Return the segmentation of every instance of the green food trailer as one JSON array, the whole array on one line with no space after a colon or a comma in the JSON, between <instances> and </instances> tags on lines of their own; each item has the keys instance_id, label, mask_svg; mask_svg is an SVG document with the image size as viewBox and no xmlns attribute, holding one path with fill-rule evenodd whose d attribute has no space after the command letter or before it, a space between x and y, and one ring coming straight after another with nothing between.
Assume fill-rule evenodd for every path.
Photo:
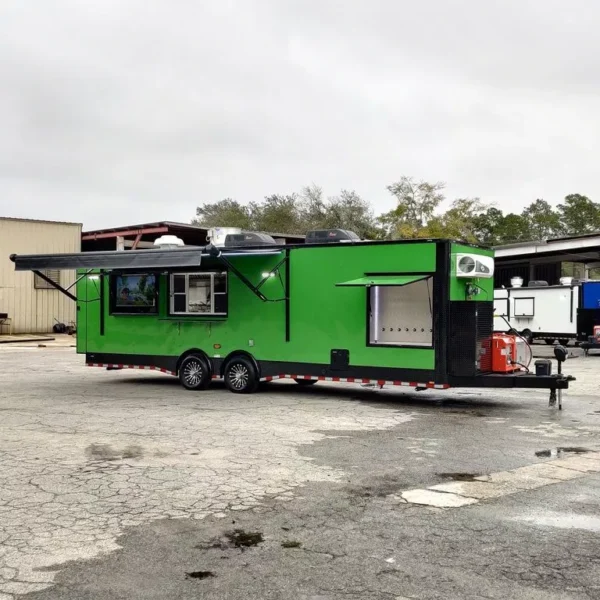
<instances>
[{"instance_id":1,"label":"green food trailer","mask_svg":"<svg viewBox=\"0 0 600 600\"><path fill-rule=\"evenodd\" d=\"M441 389L456 387L547 388L551 393L551 404L573 378L561 373L533 374L524 365L510 372L493 372L485 356L493 331L493 250L464 243L437 239L385 241L363 241L339 229L309 234L306 244L280 245L264 234L231 235L222 245L187 246L158 243L155 249L46 255L11 255L16 270L31 270L44 277L46 269L79 271L75 294L62 290L77 302L77 352L86 356L86 364L110 369L137 368L157 370L177 376L187 390L206 389L214 378L222 378L231 392L254 393L261 382L288 377L305 386L321 380Z\"/></svg>"}]
</instances>

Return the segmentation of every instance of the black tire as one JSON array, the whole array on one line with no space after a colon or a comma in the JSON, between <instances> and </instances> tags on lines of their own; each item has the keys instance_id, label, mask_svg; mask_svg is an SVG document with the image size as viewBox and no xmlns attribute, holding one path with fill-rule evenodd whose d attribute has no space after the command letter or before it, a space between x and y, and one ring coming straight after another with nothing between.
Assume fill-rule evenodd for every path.
<instances>
[{"instance_id":1,"label":"black tire","mask_svg":"<svg viewBox=\"0 0 600 600\"><path fill-rule=\"evenodd\" d=\"M568 339L559 339L558 341L560 345L567 347L569 343L570 340Z\"/></svg>"},{"instance_id":2,"label":"black tire","mask_svg":"<svg viewBox=\"0 0 600 600\"><path fill-rule=\"evenodd\" d=\"M533 335L531 331L532 330L526 329L521 332L521 336L527 341L527 343L531 345L533 342Z\"/></svg>"},{"instance_id":3,"label":"black tire","mask_svg":"<svg viewBox=\"0 0 600 600\"><path fill-rule=\"evenodd\" d=\"M545 339L545 343L548 345L552 345L554 344L554 340L552 339Z\"/></svg>"},{"instance_id":4,"label":"black tire","mask_svg":"<svg viewBox=\"0 0 600 600\"><path fill-rule=\"evenodd\" d=\"M212 376L208 363L203 356L196 354L192 354L185 357L179 366L178 375L180 382L185 389L190 390L202 390L207 389L211 382Z\"/></svg>"},{"instance_id":5,"label":"black tire","mask_svg":"<svg viewBox=\"0 0 600 600\"><path fill-rule=\"evenodd\" d=\"M224 370L224 379L226 387L233 393L247 394L256 392L260 383L258 373L253 361L247 357L242 355L231 358L227 363Z\"/></svg>"},{"instance_id":6,"label":"black tire","mask_svg":"<svg viewBox=\"0 0 600 600\"><path fill-rule=\"evenodd\" d=\"M317 380L307 379L294 379L295 382L301 386L308 386L313 385L317 383Z\"/></svg>"}]
</instances>

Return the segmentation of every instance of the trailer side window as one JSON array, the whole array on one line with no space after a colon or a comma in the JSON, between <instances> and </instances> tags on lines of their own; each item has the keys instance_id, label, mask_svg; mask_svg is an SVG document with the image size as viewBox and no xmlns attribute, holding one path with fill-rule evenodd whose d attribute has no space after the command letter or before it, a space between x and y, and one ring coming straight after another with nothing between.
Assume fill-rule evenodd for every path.
<instances>
[{"instance_id":1,"label":"trailer side window","mask_svg":"<svg viewBox=\"0 0 600 600\"><path fill-rule=\"evenodd\" d=\"M193 315L227 315L227 273L218 273L206 272L204 273L184 273L171 275L170 290L170 314Z\"/></svg>"},{"instance_id":2,"label":"trailer side window","mask_svg":"<svg viewBox=\"0 0 600 600\"><path fill-rule=\"evenodd\" d=\"M158 311L158 279L155 273L123 274L113 274L110 279L111 287L111 314L156 314Z\"/></svg>"},{"instance_id":3,"label":"trailer side window","mask_svg":"<svg viewBox=\"0 0 600 600\"><path fill-rule=\"evenodd\" d=\"M405 285L375 286L370 287L369 292L370 315L369 320L369 341L370 345L425 347L433 347L432 290L432 279L428 278Z\"/></svg>"}]
</instances>

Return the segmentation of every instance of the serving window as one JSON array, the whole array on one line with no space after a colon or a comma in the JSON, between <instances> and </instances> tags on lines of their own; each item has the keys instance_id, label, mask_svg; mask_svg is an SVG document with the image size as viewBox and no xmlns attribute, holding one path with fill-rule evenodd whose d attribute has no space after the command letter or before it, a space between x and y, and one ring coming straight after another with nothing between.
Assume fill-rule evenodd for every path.
<instances>
[{"instance_id":1,"label":"serving window","mask_svg":"<svg viewBox=\"0 0 600 600\"><path fill-rule=\"evenodd\" d=\"M111 289L111 314L158 314L158 276L154 273L138 273L134 274L114 273L110 277Z\"/></svg>"},{"instance_id":2,"label":"serving window","mask_svg":"<svg viewBox=\"0 0 600 600\"><path fill-rule=\"evenodd\" d=\"M175 273L170 275L170 297L169 314L174 315L211 315L226 316L228 309L228 285L226 272L204 272L202 273Z\"/></svg>"},{"instance_id":3,"label":"serving window","mask_svg":"<svg viewBox=\"0 0 600 600\"><path fill-rule=\"evenodd\" d=\"M374 285L368 288L369 300L369 345L424 347L429 348L433 347L432 287L432 277L425 277L413 282L402 285Z\"/></svg>"}]
</instances>

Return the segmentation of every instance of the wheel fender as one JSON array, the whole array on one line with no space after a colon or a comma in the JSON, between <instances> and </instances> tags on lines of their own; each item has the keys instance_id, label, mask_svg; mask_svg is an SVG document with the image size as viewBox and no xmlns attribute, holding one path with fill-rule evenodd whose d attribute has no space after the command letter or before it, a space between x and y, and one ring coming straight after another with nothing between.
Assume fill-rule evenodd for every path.
<instances>
[{"instance_id":1,"label":"wheel fender","mask_svg":"<svg viewBox=\"0 0 600 600\"><path fill-rule=\"evenodd\" d=\"M183 360L188 356L193 355L197 355L202 357L206 362L208 366L209 370L212 375L213 371L213 364L209 356L203 351L199 349L190 349L183 353L179 358L177 362L176 371L177 375L179 372L180 366Z\"/></svg>"},{"instance_id":2,"label":"wheel fender","mask_svg":"<svg viewBox=\"0 0 600 600\"><path fill-rule=\"evenodd\" d=\"M261 372L260 367L258 361L254 357L254 356L247 352L242 350L233 351L224 358L222 362L220 372L220 376L223 377L227 365L230 360L239 356L243 356L251 361L255 367L258 378L260 379Z\"/></svg>"}]
</instances>

